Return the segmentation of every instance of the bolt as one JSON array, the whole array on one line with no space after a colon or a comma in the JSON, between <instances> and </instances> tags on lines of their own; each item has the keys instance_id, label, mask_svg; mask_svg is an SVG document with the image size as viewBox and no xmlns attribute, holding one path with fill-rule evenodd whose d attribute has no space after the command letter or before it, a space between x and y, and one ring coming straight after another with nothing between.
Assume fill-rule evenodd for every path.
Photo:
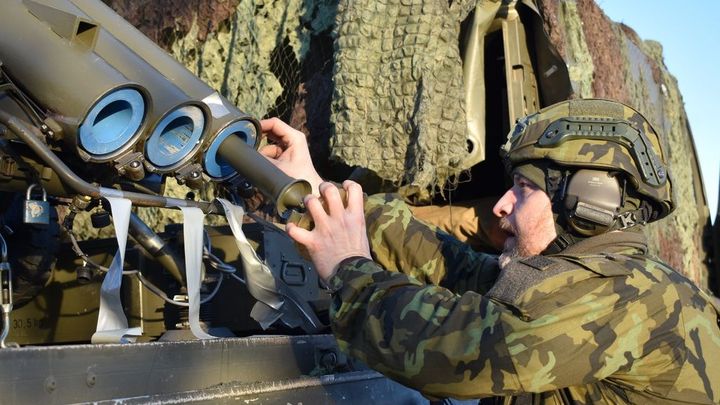
<instances>
[{"instance_id":1,"label":"bolt","mask_svg":"<svg viewBox=\"0 0 720 405\"><path fill-rule=\"evenodd\" d=\"M134 168L138 168L140 166L140 162L136 161L133 161L130 163L130 167L136 169Z\"/></svg>"},{"instance_id":2,"label":"bolt","mask_svg":"<svg viewBox=\"0 0 720 405\"><path fill-rule=\"evenodd\" d=\"M87 375L86 376L86 382L87 386L92 388L95 385L96 381L96 376L92 371L88 371Z\"/></svg>"},{"instance_id":3,"label":"bolt","mask_svg":"<svg viewBox=\"0 0 720 405\"><path fill-rule=\"evenodd\" d=\"M327 369L333 369L337 364L337 355L333 352L328 352L321 355L320 362L323 367Z\"/></svg>"},{"instance_id":4,"label":"bolt","mask_svg":"<svg viewBox=\"0 0 720 405\"><path fill-rule=\"evenodd\" d=\"M56 389L57 383L54 377L51 376L46 378L45 383L45 388L48 393L51 393Z\"/></svg>"}]
</instances>

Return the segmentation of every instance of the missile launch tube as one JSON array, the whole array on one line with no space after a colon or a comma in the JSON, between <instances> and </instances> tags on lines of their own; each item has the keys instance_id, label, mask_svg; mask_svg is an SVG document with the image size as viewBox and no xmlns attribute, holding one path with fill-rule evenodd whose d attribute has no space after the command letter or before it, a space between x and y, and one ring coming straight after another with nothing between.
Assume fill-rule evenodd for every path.
<instances>
[{"instance_id":1,"label":"missile launch tube","mask_svg":"<svg viewBox=\"0 0 720 405\"><path fill-rule=\"evenodd\" d=\"M107 62L91 51L87 37L92 25L81 19L75 19L62 13L48 13L43 21L41 11L48 11L49 7L27 2L38 7L34 15L23 0L8 0L3 3L0 15L0 60L5 62L4 69L40 104L58 114L57 118L67 136L74 138L78 136L79 128L84 121L103 129L102 136L97 139L95 153L100 155L125 150L138 135L145 118L147 93L143 87L127 78Z\"/></svg>"},{"instance_id":2,"label":"missile launch tube","mask_svg":"<svg viewBox=\"0 0 720 405\"><path fill-rule=\"evenodd\" d=\"M126 45L141 58L148 62L171 82L192 97L200 101L216 92L182 65L174 58L156 44L101 1L97 0L70 0L73 4L106 29L113 36Z\"/></svg>"},{"instance_id":3,"label":"missile launch tube","mask_svg":"<svg viewBox=\"0 0 720 405\"><path fill-rule=\"evenodd\" d=\"M182 65L174 58L101 1L97 0L69 0L89 17L96 21L116 38L127 46L140 57L149 63L170 81L181 89L192 98L205 101L213 111L213 117L216 121L211 132L216 133L220 128L226 125L228 120L249 116L240 110Z\"/></svg>"},{"instance_id":4,"label":"missile launch tube","mask_svg":"<svg viewBox=\"0 0 720 405\"><path fill-rule=\"evenodd\" d=\"M227 166L231 167L275 201L279 212L283 213L286 209L302 207L302 200L305 195L310 193L310 186L306 181L293 179L287 176L266 160L247 144L255 145L259 128L257 121L237 108L179 63L175 59L102 2L97 0L69 0L91 18L99 23L114 36L154 67L191 97L202 100L209 105L212 115L209 133L204 142L205 155L203 164L208 175L216 180L228 177Z\"/></svg>"},{"instance_id":5,"label":"missile launch tube","mask_svg":"<svg viewBox=\"0 0 720 405\"><path fill-rule=\"evenodd\" d=\"M198 207L206 213L212 213L217 212L214 204L207 202L185 200L126 191L103 187L88 183L74 174L74 172L45 145L41 139L43 135L34 127L0 109L0 123L6 126L20 139L26 144L50 167L55 171L63 182L80 194L95 198L108 197L126 198L132 201L135 205L149 207L164 207L168 208L187 207Z\"/></svg>"},{"instance_id":6,"label":"missile launch tube","mask_svg":"<svg viewBox=\"0 0 720 405\"><path fill-rule=\"evenodd\" d=\"M275 201L280 213L291 207L301 207L303 196L311 191L307 182L289 178L267 161L248 144L254 144L259 126L257 121L235 107L99 0L60 0L54 3L53 14L76 20L74 28L91 26L99 29L94 42L86 43L64 39L49 27L57 20L48 17L44 24L39 17L29 12L25 5L44 11L48 8L32 0L9 0L2 14L0 33L1 57L13 61L12 75L27 72L19 80L23 85L30 84L29 92L45 105L63 107L62 115L71 117L79 125L95 103L111 90L130 88L128 76L151 88L153 93L161 95L160 100L177 99L203 101L211 113L208 123L202 122L209 130L207 139L203 142L197 134L198 120L171 117L167 119L168 130L161 128L156 144L164 146L165 150L153 149L155 160L173 167L174 158L162 154L177 149L189 154L188 147L177 142L189 138L190 144L204 142L204 150L212 147L216 154ZM55 64L39 63L21 54L28 48L47 53L50 57L41 59L46 62L57 59L64 63L56 70ZM18 45L19 41L9 40L16 37L16 33L26 31L31 42ZM177 86L185 95L161 90L164 84ZM145 102L148 93L138 86ZM74 136L77 131L76 127L69 127ZM116 115L127 116L125 109ZM106 125L104 129L114 128L118 125ZM118 103L112 101L107 105L115 107ZM52 91L45 90L48 86L55 86ZM104 109L95 115L103 117ZM152 133L148 142L153 145ZM77 94L86 95L77 100ZM50 100L50 94L58 96ZM79 37L65 34L71 38Z\"/></svg>"},{"instance_id":7,"label":"missile launch tube","mask_svg":"<svg viewBox=\"0 0 720 405\"><path fill-rule=\"evenodd\" d=\"M205 102L210 108L212 115L209 132L208 142L212 142L222 129L232 122L241 119L253 120L249 115L239 109L178 62L175 58L170 55L128 22L119 16L109 7L99 0L68 0L94 20L100 24L116 38L156 69L170 81L181 89L192 98ZM247 133L245 141L250 144L254 145L258 135L254 132Z\"/></svg>"},{"instance_id":8,"label":"missile launch tube","mask_svg":"<svg viewBox=\"0 0 720 405\"><path fill-rule=\"evenodd\" d=\"M201 84L200 88L208 92L212 90L155 44L100 1L86 3L84 9L68 0L57 0L56 4L64 9L99 24L101 28L95 47L95 52L128 78L142 84L150 94L152 101L149 120L152 130L146 136L145 155L149 164L157 171L163 173L171 172L195 157L201 146L202 138L209 133L208 129L213 123L209 118L211 112L207 104L200 98L178 87L174 76L167 76L167 72L174 73L169 69L160 70L150 62L154 59L159 59L155 54L164 55L171 60L168 64ZM127 38L142 46L129 47L134 43L124 41L116 35L127 36L126 31L135 32L143 41L133 38ZM92 11L97 9L105 12L96 12L91 15L86 10Z\"/></svg>"}]
</instances>

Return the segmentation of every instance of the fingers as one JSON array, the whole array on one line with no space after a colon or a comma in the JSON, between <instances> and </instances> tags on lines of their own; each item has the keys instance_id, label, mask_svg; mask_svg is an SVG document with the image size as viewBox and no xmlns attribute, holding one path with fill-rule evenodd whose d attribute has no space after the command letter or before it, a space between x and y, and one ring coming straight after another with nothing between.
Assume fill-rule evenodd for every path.
<instances>
[{"instance_id":1,"label":"fingers","mask_svg":"<svg viewBox=\"0 0 720 405\"><path fill-rule=\"evenodd\" d=\"M259 151L260 154L269 158L274 159L278 159L281 155L283 153L283 149L280 146L272 144L270 144L262 147Z\"/></svg>"},{"instance_id":2,"label":"fingers","mask_svg":"<svg viewBox=\"0 0 720 405\"><path fill-rule=\"evenodd\" d=\"M343 187L347 193L347 209L352 213L357 214L359 213L364 215L364 198L362 188L359 184L355 182L350 180L343 181Z\"/></svg>"},{"instance_id":3,"label":"fingers","mask_svg":"<svg viewBox=\"0 0 720 405\"><path fill-rule=\"evenodd\" d=\"M307 195L304 200L304 204L308 212L311 216L315 225L315 229L327 227L328 215L318 197L314 195Z\"/></svg>"},{"instance_id":4,"label":"fingers","mask_svg":"<svg viewBox=\"0 0 720 405\"><path fill-rule=\"evenodd\" d=\"M262 132L274 141L279 143L286 148L291 145L298 142L305 141L305 136L302 132L298 131L276 117L271 118L260 121Z\"/></svg>"},{"instance_id":5,"label":"fingers","mask_svg":"<svg viewBox=\"0 0 720 405\"><path fill-rule=\"evenodd\" d=\"M286 226L286 231L288 235L296 242L304 246L310 250L312 250L311 243L312 245L313 237L312 232L297 226L297 225L289 222Z\"/></svg>"},{"instance_id":6,"label":"fingers","mask_svg":"<svg viewBox=\"0 0 720 405\"><path fill-rule=\"evenodd\" d=\"M324 182L320 184L319 189L321 195L324 200L327 207L329 215L336 217L341 216L345 208L341 197L337 187L333 184L328 182Z\"/></svg>"},{"instance_id":7,"label":"fingers","mask_svg":"<svg viewBox=\"0 0 720 405\"><path fill-rule=\"evenodd\" d=\"M283 121L276 117L273 117L268 119L264 119L260 121L261 127L262 132L276 133L283 132L283 130L289 128L289 126L283 122Z\"/></svg>"},{"instance_id":8,"label":"fingers","mask_svg":"<svg viewBox=\"0 0 720 405\"><path fill-rule=\"evenodd\" d=\"M289 223L286 228L289 236L300 245L304 246L313 262L315 269L323 280L328 280L334 273L339 263L347 257L360 256L371 258L369 246L366 233L363 208L363 196L361 187L353 182L345 182L343 187L348 196L348 208L344 207L343 200L339 189L333 183L323 182L320 186L320 192L327 208L323 207L321 199L313 195L306 196L304 202L308 213L313 219L315 226L312 231L305 230L294 224Z\"/></svg>"}]
</instances>

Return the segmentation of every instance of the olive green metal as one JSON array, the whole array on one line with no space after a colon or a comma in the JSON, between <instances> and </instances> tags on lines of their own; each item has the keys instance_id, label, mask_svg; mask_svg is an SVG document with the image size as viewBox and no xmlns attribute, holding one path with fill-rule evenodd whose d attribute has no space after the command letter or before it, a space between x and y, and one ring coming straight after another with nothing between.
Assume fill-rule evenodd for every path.
<instances>
[{"instance_id":1,"label":"olive green metal","mask_svg":"<svg viewBox=\"0 0 720 405\"><path fill-rule=\"evenodd\" d=\"M231 136L232 150L222 147L221 156L244 177L250 180L267 195L275 200L279 211L302 206L302 199L311 189L306 182L290 179L269 163L247 144L255 144L259 123L233 106L154 43L99 1L54 1L52 7L29 0L13 0L6 4L0 22L0 58L14 62L6 69L42 104L50 109L61 113L63 128L71 139L77 138L78 127L90 109L102 96L115 89L133 85L145 95L149 106L146 120L156 121L170 109L191 103L202 109L207 116L210 135L206 141L205 149L228 124L242 120L251 123L243 137ZM201 148L198 144L193 152L168 170L195 162L195 156ZM43 52L43 60L50 60L54 63L37 63L27 49ZM22 42L11 40L18 32L29 31ZM145 137L154 123L142 125ZM98 191L93 186L93 190L84 190L86 195L94 196ZM75 181L75 190L88 188ZM102 159L118 156L114 153ZM142 201L145 206L150 201Z\"/></svg>"},{"instance_id":2,"label":"olive green metal","mask_svg":"<svg viewBox=\"0 0 720 405\"><path fill-rule=\"evenodd\" d=\"M41 162L35 156L23 156L21 165L15 159L17 150L11 147L9 142L2 138L6 135L5 132L12 135L12 132L0 128L0 163L0 190L5 191L20 192L27 189L29 172L36 174L35 181L39 184L51 195L61 197L70 197L72 190L62 183L59 176L49 167Z\"/></svg>"},{"instance_id":3,"label":"olive green metal","mask_svg":"<svg viewBox=\"0 0 720 405\"><path fill-rule=\"evenodd\" d=\"M530 27L526 31L527 42L526 47L531 50L532 58L532 64L535 68L541 106L547 106L570 98L573 92L567 65L556 49L546 29L545 20L539 10L535 0L520 0L520 9L528 12L529 21L523 25Z\"/></svg>"},{"instance_id":4,"label":"olive green metal","mask_svg":"<svg viewBox=\"0 0 720 405\"><path fill-rule=\"evenodd\" d=\"M142 129L126 149L145 138L163 116L183 105L193 104L202 111L204 115L209 116L210 112L206 104L190 96L173 83L171 79L167 77L108 31L97 21L70 2L61 0L54 1L51 6L42 5L33 1L27 0L23 3L38 22L52 26L59 24L60 28L51 30L58 36L57 32L67 32L69 24L62 24L57 20L76 20L77 30L94 33L92 41L86 40L85 53L94 59L104 61L124 77L125 82L141 83L147 104L146 113ZM85 160L96 161L105 161L113 159L125 150L121 150L116 153L100 156L96 156L91 153L83 156ZM53 110L57 109L56 104L45 100L42 87L30 93L37 98L47 107ZM74 70L78 61L72 58L60 59L60 61L71 65ZM122 18L113 13L108 15L108 23L110 17L122 20ZM25 55L26 59L34 60L33 55ZM78 122L84 118L78 113ZM65 72L61 77L66 78L69 72ZM165 53L155 47L153 51ZM13 57L14 66L18 57ZM196 149L191 155L198 154ZM20 79L24 84L27 80ZM82 155L82 149L78 149ZM80 80L85 78L81 75Z\"/></svg>"},{"instance_id":5,"label":"olive green metal","mask_svg":"<svg viewBox=\"0 0 720 405\"><path fill-rule=\"evenodd\" d=\"M463 80L465 84L465 98L468 133L468 141L471 146L470 152L463 163L463 167L469 168L485 159L486 127L485 129L486 116L485 55L485 37L501 5L501 2L478 2L474 11L472 24L466 35L463 63Z\"/></svg>"},{"instance_id":6,"label":"olive green metal","mask_svg":"<svg viewBox=\"0 0 720 405\"><path fill-rule=\"evenodd\" d=\"M303 198L312 192L311 186L307 181L295 179L288 176L273 165L266 159L252 148L242 139L237 136L228 136L220 146L218 153L222 158L265 194L274 200L279 214L283 214L289 209L303 208Z\"/></svg>"},{"instance_id":7,"label":"olive green metal","mask_svg":"<svg viewBox=\"0 0 720 405\"><path fill-rule=\"evenodd\" d=\"M86 284L77 282L75 268L82 265L82 260L76 257L70 246L64 244L57 258L57 263L46 286L32 300L21 306L14 308L10 326L9 341L22 345L50 343L67 343L83 341L89 341L88 337L95 331L100 298L100 284L103 278L97 278ZM109 265L115 252L111 239L107 239L102 242L105 251L98 249L90 254L93 261Z\"/></svg>"},{"instance_id":8,"label":"olive green metal","mask_svg":"<svg viewBox=\"0 0 720 405\"><path fill-rule=\"evenodd\" d=\"M236 107L216 91L201 80L155 43L100 1L92 0L68 0L77 10L96 22L109 33L108 37L122 44L122 48L131 50L131 56L122 55L119 62L112 62L123 72L122 63L135 57L152 66L152 70L157 72L174 85L179 87L188 97L205 105L209 120L200 150L207 151L222 131L234 122L247 121L254 125L247 126L256 130L243 132L243 139L247 144L256 145L258 138L259 125L257 121ZM100 55L109 58L116 55L113 46L107 45L102 36L98 41L97 50ZM249 177L254 174L247 172L239 172L243 177ZM196 160L188 158L182 164L189 164ZM138 78L137 80L144 84L146 79ZM258 170L250 167L249 172ZM174 171L180 167L173 167Z\"/></svg>"},{"instance_id":9,"label":"olive green metal","mask_svg":"<svg viewBox=\"0 0 720 405\"><path fill-rule=\"evenodd\" d=\"M97 56L92 50L95 40L87 36L98 35L95 27L86 19L44 6L31 9L27 5L36 6L35 2L16 0L4 1L0 15L0 59L13 62L3 68L17 81L41 104L49 107L59 115L58 120L67 136L74 139L77 135L78 127L94 104L105 95L117 89L132 88L146 94L138 84L131 81L105 60Z\"/></svg>"},{"instance_id":10,"label":"olive green metal","mask_svg":"<svg viewBox=\"0 0 720 405\"><path fill-rule=\"evenodd\" d=\"M527 45L526 30L516 7L517 3L513 1L504 3L498 13L499 21L502 30L505 60L505 72L506 76L509 122L513 123L520 118L538 110L540 106L537 83L535 74Z\"/></svg>"},{"instance_id":11,"label":"olive green metal","mask_svg":"<svg viewBox=\"0 0 720 405\"><path fill-rule=\"evenodd\" d=\"M69 0L90 18L97 22L115 38L132 50L136 55L145 61L188 95L195 100L202 101L210 107L212 118L208 134L209 142L223 128L230 122L239 119L252 119L249 115L239 109L201 80L160 47L129 23L118 15L109 7L99 0ZM255 144L256 140L255 134L248 134L246 141L250 144Z\"/></svg>"},{"instance_id":12,"label":"olive green metal","mask_svg":"<svg viewBox=\"0 0 720 405\"><path fill-rule=\"evenodd\" d=\"M170 81L196 100L201 100L213 94L215 90L203 82L196 76L179 63L170 55L101 1L95 0L70 0L64 2L75 6L101 26L111 35L126 46L140 58L145 61ZM165 10L171 13L172 10Z\"/></svg>"},{"instance_id":13,"label":"olive green metal","mask_svg":"<svg viewBox=\"0 0 720 405\"><path fill-rule=\"evenodd\" d=\"M169 109L192 99L168 77L162 73L147 60L141 57L112 33L108 32L105 22L96 21L93 16L88 15L82 10L74 5L71 1L55 0L57 7L69 10L72 13L97 25L99 32L97 41L93 51L109 63L127 78L143 85L151 95L152 101L152 108L155 112L155 116L166 113ZM123 21L121 17L113 13L112 17ZM103 6L102 2L96 2Z\"/></svg>"},{"instance_id":14,"label":"olive green metal","mask_svg":"<svg viewBox=\"0 0 720 405\"><path fill-rule=\"evenodd\" d=\"M99 14L103 20L96 20L94 15L90 15L70 1L64 0L56 0L55 4L59 7L67 10L98 25L100 32L93 52L108 62L130 80L141 83L150 95L145 139L155 127L159 121L171 111L186 105L193 105L200 109L206 117L210 115L210 111L207 105L200 100L179 87L173 77L169 77L137 52L140 51L146 56L158 53L168 55L149 40L140 44L145 47L152 45L148 50L136 49L130 47L116 36L114 32L109 32L107 27L113 27L122 23L129 26L122 18L111 10L107 13ZM169 168L163 168L151 167L151 170L163 173L174 171L197 155L197 149L180 163ZM188 71L173 59L177 69ZM106 9L108 8L101 2L94 2ZM202 131L207 134L209 124ZM192 76L191 72L186 73Z\"/></svg>"}]
</instances>

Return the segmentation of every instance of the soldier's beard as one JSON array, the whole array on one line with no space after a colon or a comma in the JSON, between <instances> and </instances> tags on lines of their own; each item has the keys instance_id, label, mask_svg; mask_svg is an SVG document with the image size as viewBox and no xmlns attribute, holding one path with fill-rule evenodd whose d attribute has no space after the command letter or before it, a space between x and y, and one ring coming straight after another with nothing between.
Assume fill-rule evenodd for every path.
<instances>
[{"instance_id":1,"label":"soldier's beard","mask_svg":"<svg viewBox=\"0 0 720 405\"><path fill-rule=\"evenodd\" d=\"M499 258L499 264L501 269L504 269L512 260L531 256L535 254L528 249L532 245L528 239L528 235L522 233L518 234L507 219L503 217L499 222L500 228L509 233L510 235L505 241L503 251Z\"/></svg>"},{"instance_id":2,"label":"soldier's beard","mask_svg":"<svg viewBox=\"0 0 720 405\"><path fill-rule=\"evenodd\" d=\"M501 254L499 258L499 264L501 269L503 269L513 260L531 256L533 255L523 246L522 241L514 240L509 247L507 242L506 246ZM515 237L511 238L515 240Z\"/></svg>"}]
</instances>

